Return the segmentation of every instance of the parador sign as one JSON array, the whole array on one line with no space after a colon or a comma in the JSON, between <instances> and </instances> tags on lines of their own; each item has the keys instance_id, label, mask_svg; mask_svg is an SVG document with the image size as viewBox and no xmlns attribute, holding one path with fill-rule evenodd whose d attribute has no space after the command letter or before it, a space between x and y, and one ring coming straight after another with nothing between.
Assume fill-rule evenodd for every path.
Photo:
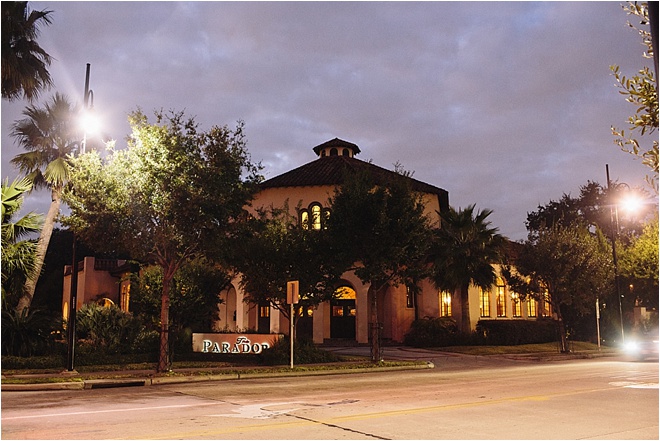
<instances>
[{"instance_id":1,"label":"parador sign","mask_svg":"<svg viewBox=\"0 0 660 441\"><path fill-rule=\"evenodd\" d=\"M193 352L212 353L239 354L258 354L271 347L282 338L282 334L235 334L213 333L193 333L192 338Z\"/></svg>"}]
</instances>

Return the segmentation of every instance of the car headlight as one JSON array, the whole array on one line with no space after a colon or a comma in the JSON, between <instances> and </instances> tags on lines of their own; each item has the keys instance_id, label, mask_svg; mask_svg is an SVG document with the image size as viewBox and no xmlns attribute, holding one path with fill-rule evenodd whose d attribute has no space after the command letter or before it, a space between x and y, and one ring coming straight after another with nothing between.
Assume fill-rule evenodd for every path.
<instances>
[{"instance_id":1,"label":"car headlight","mask_svg":"<svg viewBox=\"0 0 660 441\"><path fill-rule=\"evenodd\" d=\"M636 341L629 341L624 344L624 349L625 351L630 353L634 353L639 351L640 347L639 343Z\"/></svg>"}]
</instances>

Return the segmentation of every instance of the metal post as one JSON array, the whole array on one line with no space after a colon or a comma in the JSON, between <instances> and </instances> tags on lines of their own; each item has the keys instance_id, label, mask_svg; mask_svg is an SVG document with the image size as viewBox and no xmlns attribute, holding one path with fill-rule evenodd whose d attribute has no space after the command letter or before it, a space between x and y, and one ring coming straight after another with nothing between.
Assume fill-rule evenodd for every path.
<instances>
[{"instance_id":1,"label":"metal post","mask_svg":"<svg viewBox=\"0 0 660 441\"><path fill-rule=\"evenodd\" d=\"M289 332L290 342L290 368L293 369L294 365L294 305L292 302L290 305L290 328Z\"/></svg>"},{"instance_id":2,"label":"metal post","mask_svg":"<svg viewBox=\"0 0 660 441\"><path fill-rule=\"evenodd\" d=\"M596 298L596 314L597 334L597 339L598 349L600 352L601 348L600 325L600 317L599 304L599 300L600 299Z\"/></svg>"},{"instance_id":3,"label":"metal post","mask_svg":"<svg viewBox=\"0 0 660 441\"><path fill-rule=\"evenodd\" d=\"M616 249L616 242L618 235L619 226L618 221L618 209L617 204L612 204L611 181L610 183L609 167L606 163L606 170L608 194L610 199L611 229L611 235L613 259L615 282L615 289L618 300L619 311L622 341L622 344L625 343L624 322L623 324L621 293L618 266L618 261Z\"/></svg>"},{"instance_id":4,"label":"metal post","mask_svg":"<svg viewBox=\"0 0 660 441\"><path fill-rule=\"evenodd\" d=\"M74 365L75 352L76 332L77 295L78 277L78 266L76 248L77 250L77 241L75 233L73 233L72 261L70 290L69 301L69 310L67 328L67 372L75 372ZM84 110L86 111L89 106L89 98L94 94L89 90L90 63L86 63L86 70L84 92ZM85 153L86 143L86 133L84 133L83 139L80 147L79 154Z\"/></svg>"},{"instance_id":5,"label":"metal post","mask_svg":"<svg viewBox=\"0 0 660 441\"><path fill-rule=\"evenodd\" d=\"M67 372L75 373L74 364L75 341L76 329L77 293L78 277L78 266L76 253L77 243L75 233L73 234L72 259L69 304L69 309L67 327L67 341L68 345L67 352Z\"/></svg>"}]
</instances>

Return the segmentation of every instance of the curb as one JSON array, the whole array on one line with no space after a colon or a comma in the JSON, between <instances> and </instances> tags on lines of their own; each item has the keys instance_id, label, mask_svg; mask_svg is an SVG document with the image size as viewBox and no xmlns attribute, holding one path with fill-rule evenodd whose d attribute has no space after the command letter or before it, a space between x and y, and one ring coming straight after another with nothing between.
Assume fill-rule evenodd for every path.
<instances>
[{"instance_id":1,"label":"curb","mask_svg":"<svg viewBox=\"0 0 660 441\"><path fill-rule=\"evenodd\" d=\"M50 383L10 384L1 384L1 391L28 391L77 390L128 387L135 387L154 386L168 384L173 384L250 379L295 377L329 375L340 375L360 373L428 369L432 369L436 366L430 361L425 364L406 366L379 367L369 368L313 370L305 371L277 372L255 372L243 373L239 372L219 374L199 375L121 379L99 379L70 382Z\"/></svg>"}]
</instances>

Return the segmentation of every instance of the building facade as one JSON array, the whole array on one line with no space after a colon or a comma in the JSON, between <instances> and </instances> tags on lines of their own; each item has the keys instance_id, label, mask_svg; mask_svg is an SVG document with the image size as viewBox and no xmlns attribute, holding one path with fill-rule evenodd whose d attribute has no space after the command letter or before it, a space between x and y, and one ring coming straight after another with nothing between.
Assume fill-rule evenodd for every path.
<instances>
[{"instance_id":1,"label":"building facade","mask_svg":"<svg viewBox=\"0 0 660 441\"><path fill-rule=\"evenodd\" d=\"M301 228L318 229L323 227L324 219L331 214L328 202L334 195L347 173L369 172L377 182L389 182L395 173L355 157L361 152L357 145L336 138L312 148L317 158L299 167L263 182L251 205L251 210L268 207L287 207L297 219ZM368 344L370 334L370 315L369 288L354 273L346 272L336 287L338 294L336 299L305 310L297 325L297 335L309 337L319 344L332 340L352 341L358 344ZM461 312L459 292L451 293L438 290L430 280L423 280L419 294L413 295L406 286L391 286L379 292L377 300L381 336L384 341L402 342L416 317L458 317ZM238 332L249 330L265 333L289 333L289 320L271 305L255 305L246 302L239 275L219 294L218 319L214 325L215 331ZM79 264L77 308L91 301L115 304L123 310L130 310L130 268L125 261L106 261L87 257ZM520 320L551 316L552 312L547 302L521 301L508 287L502 277L498 277L495 285L486 291L473 286L469 289L470 307L470 322L474 328L481 319ZM436 227L440 226L440 214L449 208L448 191L408 177L412 189L421 195L425 204L425 214ZM66 319L70 294L71 266L66 266L62 307Z\"/></svg>"}]
</instances>

